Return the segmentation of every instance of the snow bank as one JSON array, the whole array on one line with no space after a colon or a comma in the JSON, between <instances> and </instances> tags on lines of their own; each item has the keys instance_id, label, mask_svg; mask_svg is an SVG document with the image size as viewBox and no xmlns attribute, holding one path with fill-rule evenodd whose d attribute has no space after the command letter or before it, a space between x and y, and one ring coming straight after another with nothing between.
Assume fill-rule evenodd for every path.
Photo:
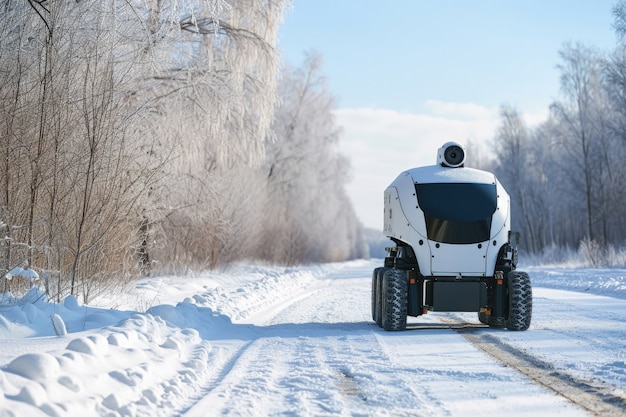
<instances>
[{"instance_id":1,"label":"snow bank","mask_svg":"<svg viewBox=\"0 0 626 417\"><path fill-rule=\"evenodd\" d=\"M605 295L615 298L626 299L626 269L621 269L617 268L613 269L577 268L550 268L531 267L523 269L529 272L533 286L587 293L598 295Z\"/></svg>"},{"instance_id":2,"label":"snow bank","mask_svg":"<svg viewBox=\"0 0 626 417\"><path fill-rule=\"evenodd\" d=\"M241 319L311 286L330 269L342 266L332 266L297 269L258 267L240 267L234 271L194 278L192 286L196 293L180 302L150 306L145 313L80 305L75 297L68 297L60 304L48 302L44 293L33 288L21 300L5 296L5 304L0 306L0 360L23 347L25 352L18 354L0 369L0 415L59 416L75 415L88 416L129 416L138 414L137 407L141 406L141 415L165 416L186 408L208 383L210 362L220 359L220 354L213 351L212 341L235 333L231 319ZM154 300L179 294L190 280L179 278L164 285L162 279L139 283L142 288L162 289L163 293L152 296ZM37 352L36 346L15 339L37 336L49 352ZM49 350L51 346L60 346L55 350Z\"/></svg>"}]
</instances>

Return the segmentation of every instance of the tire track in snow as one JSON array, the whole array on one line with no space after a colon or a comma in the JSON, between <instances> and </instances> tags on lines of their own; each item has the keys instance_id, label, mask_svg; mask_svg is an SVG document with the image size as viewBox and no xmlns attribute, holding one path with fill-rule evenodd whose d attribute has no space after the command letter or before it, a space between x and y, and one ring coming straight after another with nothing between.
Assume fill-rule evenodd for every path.
<instances>
[{"instance_id":1,"label":"tire track in snow","mask_svg":"<svg viewBox=\"0 0 626 417\"><path fill-rule=\"evenodd\" d=\"M194 397L190 399L192 403L183 409L178 415L186 415L190 410L194 408L199 401L220 385L221 381L230 373L240 357L242 357L253 341L244 342L233 352L232 344L228 347L221 346L217 343L213 342L212 356L206 367L212 370L211 375L206 378L202 388Z\"/></svg>"},{"instance_id":2,"label":"tire track in snow","mask_svg":"<svg viewBox=\"0 0 626 417\"><path fill-rule=\"evenodd\" d=\"M626 399L615 396L608 388L592 386L571 376L557 370L550 364L508 344L489 334L476 334L466 329L455 329L469 342L508 367L513 368L545 387L555 392L573 403L595 415L605 417L624 416L626 412Z\"/></svg>"},{"instance_id":3,"label":"tire track in snow","mask_svg":"<svg viewBox=\"0 0 626 417\"><path fill-rule=\"evenodd\" d=\"M309 295L298 299L299 303L292 303L266 320L280 333L284 330L300 338L292 348L308 351L308 357L317 357L314 367L324 370L324 378L335 386L333 398L343 403L342 410L348 409L353 415L412 416L419 410L420 415L446 415L445 406L435 394L415 383L415 374L404 365L394 364L387 351L388 341L384 341L375 324L368 321L368 298L362 295L369 287L357 284L360 290L354 291L355 283L369 280L369 269L361 274L349 269L345 271L336 271L318 284Z\"/></svg>"},{"instance_id":4,"label":"tire track in snow","mask_svg":"<svg viewBox=\"0 0 626 417\"><path fill-rule=\"evenodd\" d=\"M288 299L277 298L273 303L255 311L256 317L248 317L247 322L233 325L249 328L237 336L252 340L228 359L220 372L216 373L215 382L207 386L205 396L183 414L190 417L204 415L208 409L217 414L233 408L250 410L248 415L254 415L259 410L284 414L305 415L347 415L358 410L365 415L414 415L415 409L430 409L433 405L423 392L414 392L411 382L398 379L396 373L403 370L388 366L390 361L372 328L374 323L342 321L344 312L338 312L337 307L347 300L341 294L352 293L352 274L336 273L332 280L322 279L302 291L291 292ZM352 294L355 300L362 301L360 294ZM215 350L219 342L212 342Z\"/></svg>"},{"instance_id":5,"label":"tire track in snow","mask_svg":"<svg viewBox=\"0 0 626 417\"><path fill-rule=\"evenodd\" d=\"M307 343L305 338L298 336L293 338L269 335L269 337L259 337L238 355L231 360L232 366L215 387L184 415L189 417L204 416L208 410L217 415L226 414L232 409L237 409L243 415L256 416L259 412L273 414L314 415L341 415L343 404L340 393L327 390L325 387L334 384L335 377L329 372L321 351L314 339Z\"/></svg>"}]
</instances>

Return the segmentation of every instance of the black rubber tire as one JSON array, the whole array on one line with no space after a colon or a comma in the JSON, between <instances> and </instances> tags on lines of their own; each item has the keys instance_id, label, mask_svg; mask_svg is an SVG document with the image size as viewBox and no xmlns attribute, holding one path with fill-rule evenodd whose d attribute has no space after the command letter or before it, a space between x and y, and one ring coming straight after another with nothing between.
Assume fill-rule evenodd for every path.
<instances>
[{"instance_id":1,"label":"black rubber tire","mask_svg":"<svg viewBox=\"0 0 626 417\"><path fill-rule=\"evenodd\" d=\"M383 269L382 267L378 267L373 270L372 276L371 299L371 306L372 320L376 322L379 314L378 309L378 301L379 297L377 293L379 287L378 283L378 279L379 271Z\"/></svg>"},{"instance_id":2,"label":"black rubber tire","mask_svg":"<svg viewBox=\"0 0 626 417\"><path fill-rule=\"evenodd\" d=\"M383 276L385 272L392 268L386 267L381 267L378 271L376 282L377 283L376 300L376 315L374 320L378 326L382 327L382 305L383 301L382 300L383 296L382 294Z\"/></svg>"},{"instance_id":3,"label":"black rubber tire","mask_svg":"<svg viewBox=\"0 0 626 417\"><path fill-rule=\"evenodd\" d=\"M382 287L382 328L387 331L398 331L406 329L407 313L407 307L408 287L406 271L395 268L390 268L383 274Z\"/></svg>"},{"instance_id":4,"label":"black rubber tire","mask_svg":"<svg viewBox=\"0 0 626 417\"><path fill-rule=\"evenodd\" d=\"M486 324L490 327L497 328L504 328L505 326L505 321L504 317L497 318L482 312L478 312L478 318L481 324Z\"/></svg>"},{"instance_id":5,"label":"black rubber tire","mask_svg":"<svg viewBox=\"0 0 626 417\"><path fill-rule=\"evenodd\" d=\"M487 324L491 327L496 328L505 328L505 325L506 321L504 317L497 317L489 316Z\"/></svg>"},{"instance_id":6,"label":"black rubber tire","mask_svg":"<svg viewBox=\"0 0 626 417\"><path fill-rule=\"evenodd\" d=\"M488 324L488 320L490 316L483 312L478 312L478 320L483 324Z\"/></svg>"},{"instance_id":7,"label":"black rubber tire","mask_svg":"<svg viewBox=\"0 0 626 417\"><path fill-rule=\"evenodd\" d=\"M531 323L532 315L532 289L529 275L525 272L513 270L507 274L507 279L509 302L508 316L505 321L505 325L507 329L515 331L523 331L528 329Z\"/></svg>"}]
</instances>

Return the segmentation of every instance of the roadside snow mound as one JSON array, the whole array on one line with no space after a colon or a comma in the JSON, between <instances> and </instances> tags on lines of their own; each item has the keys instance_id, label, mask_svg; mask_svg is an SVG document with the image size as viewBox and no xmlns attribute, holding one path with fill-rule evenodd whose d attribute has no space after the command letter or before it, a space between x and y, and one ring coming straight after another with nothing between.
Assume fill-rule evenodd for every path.
<instances>
[{"instance_id":1,"label":"roadside snow mound","mask_svg":"<svg viewBox=\"0 0 626 417\"><path fill-rule=\"evenodd\" d=\"M202 338L197 330L174 328L160 317L149 314L134 314L117 325L94 334L86 335L71 339L62 351L54 353L29 353L17 357L0 371L0 388L4 395L2 409L15 411L15 415L74 415L89 416L112 415L136 415L136 401L159 416L164 410L183 409L189 399L178 395L181 391L199 389L206 383L210 343ZM193 324L201 317L197 314Z\"/></svg>"},{"instance_id":2,"label":"roadside snow mound","mask_svg":"<svg viewBox=\"0 0 626 417\"><path fill-rule=\"evenodd\" d=\"M530 274L533 285L537 285L546 288L566 290L578 292L609 296L615 298L626 299L626 270L617 268L610 269L564 268L552 268L548 269L537 267L530 267L526 269Z\"/></svg>"},{"instance_id":3,"label":"roadside snow mound","mask_svg":"<svg viewBox=\"0 0 626 417\"><path fill-rule=\"evenodd\" d=\"M305 290L315 283L320 275L310 270L299 270L281 274L275 273L265 275L260 279L237 288L229 290L219 287L205 293L194 295L193 300L198 306L206 306L231 318L236 321L247 318L255 312L275 304L279 300L289 298Z\"/></svg>"},{"instance_id":4,"label":"roadside snow mound","mask_svg":"<svg viewBox=\"0 0 626 417\"><path fill-rule=\"evenodd\" d=\"M179 302L151 306L145 314L130 310L107 309L80 305L74 296L67 297L62 304L48 302L43 292L33 289L20 299L4 296L4 304L0 306L0 338L10 338L21 344L16 338L61 336L53 339L60 349L46 352L26 352L18 355L0 369L0 415L59 416L71 415L92 416L110 415L135 416L141 408L141 415L163 416L176 414L190 405L194 395L199 395L214 375L211 368L224 356L210 342L229 334L241 334L231 320L243 318L311 286L333 266L298 269L243 268L239 272L194 278L194 285L204 290ZM168 289L161 280L158 286L163 292L152 299L167 298L167 294L182 294L178 289ZM190 281L179 277L174 285L182 287Z\"/></svg>"}]
</instances>

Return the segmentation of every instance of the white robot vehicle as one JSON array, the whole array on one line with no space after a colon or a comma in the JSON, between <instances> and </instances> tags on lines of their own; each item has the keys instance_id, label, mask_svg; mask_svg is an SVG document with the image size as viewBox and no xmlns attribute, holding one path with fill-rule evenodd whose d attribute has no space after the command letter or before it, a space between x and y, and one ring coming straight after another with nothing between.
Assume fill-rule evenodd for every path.
<instances>
[{"instance_id":1,"label":"white robot vehicle","mask_svg":"<svg viewBox=\"0 0 626 417\"><path fill-rule=\"evenodd\" d=\"M517 235L510 232L510 197L493 173L465 167L465 149L455 142L447 142L438 151L436 165L410 169L400 174L384 192L384 234L397 245L386 249L388 253L383 266L375 269L372 278L372 319L385 330L406 330L407 316L417 317L430 311L465 312L477 312L480 323L511 330L526 330L530 326L532 313L532 290L528 273L516 271L517 249L510 238Z\"/></svg>"}]
</instances>

